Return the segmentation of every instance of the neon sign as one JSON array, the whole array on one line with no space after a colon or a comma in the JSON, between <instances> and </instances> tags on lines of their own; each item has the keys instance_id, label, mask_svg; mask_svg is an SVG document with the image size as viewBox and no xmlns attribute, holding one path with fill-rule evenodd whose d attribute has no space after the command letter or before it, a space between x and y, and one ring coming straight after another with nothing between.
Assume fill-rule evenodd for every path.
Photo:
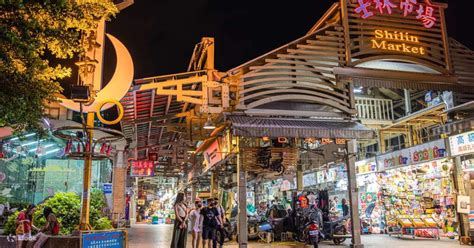
<instances>
[{"instance_id":1,"label":"neon sign","mask_svg":"<svg viewBox=\"0 0 474 248\"><path fill-rule=\"evenodd\" d=\"M403 32L395 31L394 32L385 30L375 30L375 34L374 39L371 40L373 49L380 49L384 50L401 52L406 53L421 55L426 55L426 49L421 46L412 45L419 43L419 37L412 35L407 32Z\"/></svg>"},{"instance_id":2,"label":"neon sign","mask_svg":"<svg viewBox=\"0 0 474 248\"><path fill-rule=\"evenodd\" d=\"M382 15L386 14L391 15L393 14L393 9L399 9L403 12L403 16L406 17L410 14L416 14L416 19L420 20L425 28L432 28L436 23L437 19L434 15L435 9L431 3L427 0L425 4L421 3L418 3L418 0L400 0L398 5L394 3L394 0L358 0L358 6L355 10L356 13L360 15L362 19L368 19L376 14L373 12L378 12Z\"/></svg>"}]
</instances>

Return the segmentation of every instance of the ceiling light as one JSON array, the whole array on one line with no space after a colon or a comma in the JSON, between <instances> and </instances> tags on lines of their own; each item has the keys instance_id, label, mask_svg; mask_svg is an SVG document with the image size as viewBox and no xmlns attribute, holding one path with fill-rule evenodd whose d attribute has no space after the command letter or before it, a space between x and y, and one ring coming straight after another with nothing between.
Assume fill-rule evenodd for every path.
<instances>
[{"instance_id":1,"label":"ceiling light","mask_svg":"<svg viewBox=\"0 0 474 248\"><path fill-rule=\"evenodd\" d=\"M203 127L204 129L211 130L215 129L216 127L212 121L210 117L209 116Z\"/></svg>"}]
</instances>

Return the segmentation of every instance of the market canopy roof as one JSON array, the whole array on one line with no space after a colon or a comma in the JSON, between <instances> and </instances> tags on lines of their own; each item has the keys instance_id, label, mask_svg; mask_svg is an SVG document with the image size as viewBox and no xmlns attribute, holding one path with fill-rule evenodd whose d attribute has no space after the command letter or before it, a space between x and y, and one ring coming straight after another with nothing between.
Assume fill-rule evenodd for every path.
<instances>
[{"instance_id":1,"label":"market canopy roof","mask_svg":"<svg viewBox=\"0 0 474 248\"><path fill-rule=\"evenodd\" d=\"M303 138L317 137L349 139L371 139L375 137L375 132L358 123L358 122L346 120L323 120L301 119L286 119L264 118L245 116L232 115L226 117L232 124L232 130L235 135L251 137L263 137L261 136L276 137Z\"/></svg>"}]
</instances>

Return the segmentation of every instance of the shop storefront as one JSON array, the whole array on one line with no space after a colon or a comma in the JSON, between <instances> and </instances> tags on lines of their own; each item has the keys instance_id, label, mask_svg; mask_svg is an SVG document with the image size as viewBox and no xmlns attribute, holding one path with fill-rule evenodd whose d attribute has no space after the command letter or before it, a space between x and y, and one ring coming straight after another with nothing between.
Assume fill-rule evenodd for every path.
<instances>
[{"instance_id":1,"label":"shop storefront","mask_svg":"<svg viewBox=\"0 0 474 248\"><path fill-rule=\"evenodd\" d=\"M467 218L463 219L470 224L463 225L469 230L469 236L474 238L474 191L473 187L474 175L474 130L449 137L450 152L456 166L459 177L462 178L463 183L459 184L459 187L463 187L462 192L465 194L461 196L464 200L458 200L458 211L463 214L468 214ZM464 218L461 214L459 218Z\"/></svg>"},{"instance_id":2,"label":"shop storefront","mask_svg":"<svg viewBox=\"0 0 474 248\"><path fill-rule=\"evenodd\" d=\"M454 238L454 226L456 210L456 191L454 187L452 164L447 160L448 156L444 140L438 140L387 154L377 157L380 174L377 181L381 187L381 197L383 204L387 231L391 234L403 236L430 238L438 238L443 235Z\"/></svg>"}]
</instances>

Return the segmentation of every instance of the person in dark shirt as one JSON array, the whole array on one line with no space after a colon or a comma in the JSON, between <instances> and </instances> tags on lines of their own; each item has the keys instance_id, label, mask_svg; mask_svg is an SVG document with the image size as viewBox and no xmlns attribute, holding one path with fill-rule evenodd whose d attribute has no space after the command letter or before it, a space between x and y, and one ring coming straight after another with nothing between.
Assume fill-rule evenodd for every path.
<instances>
[{"instance_id":1,"label":"person in dark shirt","mask_svg":"<svg viewBox=\"0 0 474 248\"><path fill-rule=\"evenodd\" d=\"M343 217L345 217L349 215L349 205L348 207L346 199L343 198L341 203L342 205Z\"/></svg>"},{"instance_id":2,"label":"person in dark shirt","mask_svg":"<svg viewBox=\"0 0 474 248\"><path fill-rule=\"evenodd\" d=\"M213 240L217 239L216 238L216 231L219 225L223 222L215 203L212 199L208 199L207 202L207 207L203 208L202 207L201 213L203 222L202 226L203 228L202 232L203 244L203 248L205 248L207 243L207 247L210 248L212 247Z\"/></svg>"}]
</instances>

